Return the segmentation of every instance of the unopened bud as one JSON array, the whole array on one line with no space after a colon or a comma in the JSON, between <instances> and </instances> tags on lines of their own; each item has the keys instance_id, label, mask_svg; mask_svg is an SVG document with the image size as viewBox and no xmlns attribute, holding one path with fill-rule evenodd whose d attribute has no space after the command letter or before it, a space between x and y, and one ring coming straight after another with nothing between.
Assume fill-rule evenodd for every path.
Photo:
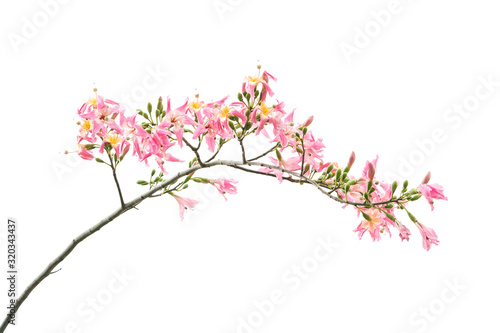
<instances>
[{"instance_id":1,"label":"unopened bud","mask_svg":"<svg viewBox=\"0 0 500 333\"><path fill-rule=\"evenodd\" d=\"M353 151L350 156L349 161L348 159L348 164L347 164L349 168L351 168L355 161L356 157L354 151Z\"/></svg>"},{"instance_id":2,"label":"unopened bud","mask_svg":"<svg viewBox=\"0 0 500 333\"><path fill-rule=\"evenodd\" d=\"M415 201L419 199L422 195L420 194L415 194L417 195L413 195L409 200L411 201Z\"/></svg>"},{"instance_id":3,"label":"unopened bud","mask_svg":"<svg viewBox=\"0 0 500 333\"><path fill-rule=\"evenodd\" d=\"M120 158L122 160L129 151L130 147L130 145L128 145L123 149L122 154Z\"/></svg>"},{"instance_id":4,"label":"unopened bud","mask_svg":"<svg viewBox=\"0 0 500 333\"><path fill-rule=\"evenodd\" d=\"M357 182L357 180L353 179L351 180L346 184L349 185L355 185Z\"/></svg>"},{"instance_id":5,"label":"unopened bud","mask_svg":"<svg viewBox=\"0 0 500 333\"><path fill-rule=\"evenodd\" d=\"M375 168L372 163L369 163L368 172L368 178L371 180L373 180L375 173Z\"/></svg>"},{"instance_id":6,"label":"unopened bud","mask_svg":"<svg viewBox=\"0 0 500 333\"><path fill-rule=\"evenodd\" d=\"M276 155L279 161L280 160L281 162L282 158L281 153L280 154L279 150L276 150Z\"/></svg>"},{"instance_id":7,"label":"unopened bud","mask_svg":"<svg viewBox=\"0 0 500 333\"><path fill-rule=\"evenodd\" d=\"M330 164L327 169L327 173L330 173L333 169L333 164Z\"/></svg>"},{"instance_id":8,"label":"unopened bud","mask_svg":"<svg viewBox=\"0 0 500 333\"><path fill-rule=\"evenodd\" d=\"M411 213L407 211L407 213L411 221L416 222L417 222L417 221L416 217L411 214Z\"/></svg>"},{"instance_id":9,"label":"unopened bud","mask_svg":"<svg viewBox=\"0 0 500 333\"><path fill-rule=\"evenodd\" d=\"M307 173L310 167L309 163L307 163L304 168L304 174Z\"/></svg>"},{"instance_id":10,"label":"unopened bud","mask_svg":"<svg viewBox=\"0 0 500 333\"><path fill-rule=\"evenodd\" d=\"M396 190L398 185L397 181L394 181L392 184L392 194L394 194Z\"/></svg>"},{"instance_id":11,"label":"unopened bud","mask_svg":"<svg viewBox=\"0 0 500 333\"><path fill-rule=\"evenodd\" d=\"M395 218L393 215L384 211L384 212L387 217L388 218L392 221L395 222L396 219Z\"/></svg>"},{"instance_id":12,"label":"unopened bud","mask_svg":"<svg viewBox=\"0 0 500 333\"><path fill-rule=\"evenodd\" d=\"M429 181L431 177L431 172L429 171L426 175L422 181L422 184L427 184Z\"/></svg>"},{"instance_id":13,"label":"unopened bud","mask_svg":"<svg viewBox=\"0 0 500 333\"><path fill-rule=\"evenodd\" d=\"M306 127L310 125L313 121L314 120L314 116L311 116L308 118L307 119L302 126Z\"/></svg>"},{"instance_id":14,"label":"unopened bud","mask_svg":"<svg viewBox=\"0 0 500 333\"><path fill-rule=\"evenodd\" d=\"M338 182L340 179L342 174L342 170L339 168L338 170L337 168L336 175L336 181Z\"/></svg>"},{"instance_id":15,"label":"unopened bud","mask_svg":"<svg viewBox=\"0 0 500 333\"><path fill-rule=\"evenodd\" d=\"M369 215L364 212L362 212L362 214L365 219L365 220L369 221L373 220L372 219Z\"/></svg>"}]
</instances>

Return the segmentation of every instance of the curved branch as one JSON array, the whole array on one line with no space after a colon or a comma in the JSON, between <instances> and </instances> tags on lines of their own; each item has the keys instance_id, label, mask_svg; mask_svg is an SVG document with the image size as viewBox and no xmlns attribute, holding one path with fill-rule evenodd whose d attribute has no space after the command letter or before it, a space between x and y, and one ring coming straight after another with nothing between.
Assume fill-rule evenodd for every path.
<instances>
[{"instance_id":1,"label":"curved branch","mask_svg":"<svg viewBox=\"0 0 500 333\"><path fill-rule=\"evenodd\" d=\"M242 165L253 166L258 166L287 173L299 179L287 178L283 178L288 181L297 182L302 180L314 186L325 195L336 201L344 204L359 205L364 205L364 203L349 202L333 196L324 190L320 184L306 177L292 171L276 166L258 162L248 161L245 162L239 161L218 160L213 162L196 165L179 173L157 186L151 189L140 196L128 202L111 214L72 240L70 244L30 283L15 303L14 315L26 299L37 286L48 276L53 272L54 268L70 254L76 246L95 233L112 221L127 211L134 208L143 201L149 197L153 197L155 193L174 183L181 178L197 171L198 170L215 166L227 166L239 169L248 172L271 176L276 176L261 171L253 170L241 167ZM11 315L7 314L0 328L0 333L4 332L11 319ZM372 205L384 204L390 202L396 202L399 200L390 200L392 201L377 203L372 203Z\"/></svg>"}]
</instances>

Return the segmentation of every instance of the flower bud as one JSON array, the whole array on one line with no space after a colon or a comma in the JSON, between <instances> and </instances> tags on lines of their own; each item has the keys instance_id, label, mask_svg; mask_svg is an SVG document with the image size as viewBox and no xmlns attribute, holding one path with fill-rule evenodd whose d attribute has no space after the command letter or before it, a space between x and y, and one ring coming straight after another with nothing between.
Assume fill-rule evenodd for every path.
<instances>
[{"instance_id":1,"label":"flower bud","mask_svg":"<svg viewBox=\"0 0 500 333\"><path fill-rule=\"evenodd\" d=\"M368 178L371 180L373 180L375 173L375 168L372 163L369 163L368 174Z\"/></svg>"},{"instance_id":2,"label":"flower bud","mask_svg":"<svg viewBox=\"0 0 500 333\"><path fill-rule=\"evenodd\" d=\"M304 174L307 173L308 169L309 171L310 166L310 165L311 164L307 163L304 168Z\"/></svg>"},{"instance_id":3,"label":"flower bud","mask_svg":"<svg viewBox=\"0 0 500 333\"><path fill-rule=\"evenodd\" d=\"M422 184L427 184L429 181L431 177L431 175L430 170L426 175L422 181Z\"/></svg>"},{"instance_id":4,"label":"flower bud","mask_svg":"<svg viewBox=\"0 0 500 333\"><path fill-rule=\"evenodd\" d=\"M365 219L365 220L369 221L373 220L372 219L369 215L364 212L361 212L363 216Z\"/></svg>"},{"instance_id":5,"label":"flower bud","mask_svg":"<svg viewBox=\"0 0 500 333\"><path fill-rule=\"evenodd\" d=\"M348 185L352 186L350 185L355 185L357 182L357 180L353 179L351 180L346 184Z\"/></svg>"},{"instance_id":6,"label":"flower bud","mask_svg":"<svg viewBox=\"0 0 500 333\"><path fill-rule=\"evenodd\" d=\"M123 150L121 155L120 157L120 161L122 161L123 160L125 156L128 152L130 148L130 147L128 144Z\"/></svg>"},{"instance_id":7,"label":"flower bud","mask_svg":"<svg viewBox=\"0 0 500 333\"><path fill-rule=\"evenodd\" d=\"M395 222L396 219L395 218L393 215L384 211L383 211L384 213L387 217L388 218L392 221Z\"/></svg>"},{"instance_id":8,"label":"flower bud","mask_svg":"<svg viewBox=\"0 0 500 333\"><path fill-rule=\"evenodd\" d=\"M163 110L162 97L160 96L158 100L157 107L157 108L160 112L160 115L162 110Z\"/></svg>"},{"instance_id":9,"label":"flower bud","mask_svg":"<svg viewBox=\"0 0 500 333\"><path fill-rule=\"evenodd\" d=\"M406 190L408 186L408 180L405 180L403 184L403 188L402 191L403 193L407 191Z\"/></svg>"},{"instance_id":10,"label":"flower bud","mask_svg":"<svg viewBox=\"0 0 500 333\"><path fill-rule=\"evenodd\" d=\"M349 168L351 168L355 161L356 157L354 151L353 151L350 156L349 161L348 159L348 164L347 164Z\"/></svg>"},{"instance_id":11,"label":"flower bud","mask_svg":"<svg viewBox=\"0 0 500 333\"><path fill-rule=\"evenodd\" d=\"M373 181L371 179L369 182L368 180L367 187L367 191L370 191L371 190L373 185Z\"/></svg>"},{"instance_id":12,"label":"flower bud","mask_svg":"<svg viewBox=\"0 0 500 333\"><path fill-rule=\"evenodd\" d=\"M421 194L417 194L413 196L408 200L412 201L415 201L419 199L422 195Z\"/></svg>"},{"instance_id":13,"label":"flower bud","mask_svg":"<svg viewBox=\"0 0 500 333\"><path fill-rule=\"evenodd\" d=\"M276 155L279 161L283 160L282 159L281 152L280 154L279 150L274 151L276 152Z\"/></svg>"},{"instance_id":14,"label":"flower bud","mask_svg":"<svg viewBox=\"0 0 500 333\"><path fill-rule=\"evenodd\" d=\"M147 106L147 109L150 114L152 111L152 104L149 102Z\"/></svg>"},{"instance_id":15,"label":"flower bud","mask_svg":"<svg viewBox=\"0 0 500 333\"><path fill-rule=\"evenodd\" d=\"M330 173L333 169L333 164L330 164L327 169L327 173Z\"/></svg>"},{"instance_id":16,"label":"flower bud","mask_svg":"<svg viewBox=\"0 0 500 333\"><path fill-rule=\"evenodd\" d=\"M417 221L416 217L411 214L411 213L407 211L407 213L411 221L416 222L417 222Z\"/></svg>"},{"instance_id":17,"label":"flower bud","mask_svg":"<svg viewBox=\"0 0 500 333\"><path fill-rule=\"evenodd\" d=\"M307 118L307 119L302 126L306 127L310 125L313 121L314 120L314 116L311 116Z\"/></svg>"},{"instance_id":18,"label":"flower bud","mask_svg":"<svg viewBox=\"0 0 500 333\"><path fill-rule=\"evenodd\" d=\"M336 179L337 183L339 181L342 174L342 170L339 168L336 172Z\"/></svg>"},{"instance_id":19,"label":"flower bud","mask_svg":"<svg viewBox=\"0 0 500 333\"><path fill-rule=\"evenodd\" d=\"M243 95L240 93L239 92L237 97L240 102L243 102Z\"/></svg>"},{"instance_id":20,"label":"flower bud","mask_svg":"<svg viewBox=\"0 0 500 333\"><path fill-rule=\"evenodd\" d=\"M102 159L98 158L94 159L97 161L95 162L101 163L105 163Z\"/></svg>"},{"instance_id":21,"label":"flower bud","mask_svg":"<svg viewBox=\"0 0 500 333\"><path fill-rule=\"evenodd\" d=\"M398 185L397 181L394 181L392 184L392 194L394 194L396 190Z\"/></svg>"}]
</instances>

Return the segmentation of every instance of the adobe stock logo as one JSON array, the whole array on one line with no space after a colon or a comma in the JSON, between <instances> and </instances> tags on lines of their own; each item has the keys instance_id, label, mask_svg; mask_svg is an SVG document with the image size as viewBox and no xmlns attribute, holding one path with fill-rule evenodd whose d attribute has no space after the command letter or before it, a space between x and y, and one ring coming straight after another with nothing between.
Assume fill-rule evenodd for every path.
<instances>
[{"instance_id":1,"label":"adobe stock logo","mask_svg":"<svg viewBox=\"0 0 500 333\"><path fill-rule=\"evenodd\" d=\"M395 172L386 172L382 175L384 180L394 179L399 180L407 179L409 177L433 155L435 154L439 146L448 140L452 132L456 131L463 125L464 121L480 110L483 103L492 98L497 93L500 86L500 82L493 77L493 73L486 76L481 74L477 79L478 83L470 93L454 104L446 109L442 114L442 119L445 126L439 126L432 129L429 137L420 139L414 141L416 148L403 155L398 156L399 162L396 168Z\"/></svg>"},{"instance_id":2,"label":"adobe stock logo","mask_svg":"<svg viewBox=\"0 0 500 333\"><path fill-rule=\"evenodd\" d=\"M373 10L370 13L371 19L366 22L362 29L358 26L354 26L354 35L351 43L343 41L339 44L339 46L348 64L352 62L352 58L354 55L358 55L371 44L372 40L379 36L383 30L389 26L392 22L394 17L403 11L404 7L400 0L390 0L385 8L377 11Z\"/></svg>"},{"instance_id":3,"label":"adobe stock logo","mask_svg":"<svg viewBox=\"0 0 500 333\"><path fill-rule=\"evenodd\" d=\"M238 321L236 329L231 332L240 333L255 333L267 320L268 322L275 312L281 306L290 298L292 294L298 291L306 281L310 279L319 269L321 265L331 259L339 248L340 244L335 241L329 235L324 238L316 237L317 243L311 253L298 262L292 265L286 270L281 275L282 282L286 287L272 289L267 298L253 301L254 310L246 315L242 316L238 316L237 321Z\"/></svg>"},{"instance_id":4,"label":"adobe stock logo","mask_svg":"<svg viewBox=\"0 0 500 333\"><path fill-rule=\"evenodd\" d=\"M67 4L70 0L40 0L38 3L40 9L33 13L29 18L24 16L21 18L22 24L19 33L13 32L8 32L7 37L15 53L18 53L21 45L25 45L39 34L40 30L47 26L51 19L58 15L61 5Z\"/></svg>"},{"instance_id":5,"label":"adobe stock logo","mask_svg":"<svg viewBox=\"0 0 500 333\"><path fill-rule=\"evenodd\" d=\"M64 324L63 328L51 333L79 333L88 332L85 328L97 319L105 314L107 308L112 307L112 303L117 301L121 297L120 294L124 292L135 277L127 272L125 268L122 268L121 271L114 269L111 270L112 277L107 282L104 286L95 292L88 296L82 301L78 303L75 309L76 316Z\"/></svg>"},{"instance_id":6,"label":"adobe stock logo","mask_svg":"<svg viewBox=\"0 0 500 333\"><path fill-rule=\"evenodd\" d=\"M214 9L217 13L219 17L219 18L222 22L225 18L225 14L228 12L232 12L238 6L242 3L242 0L215 0L212 4Z\"/></svg>"},{"instance_id":7,"label":"adobe stock logo","mask_svg":"<svg viewBox=\"0 0 500 333\"><path fill-rule=\"evenodd\" d=\"M450 306L457 301L457 300L468 287L464 285L456 278L452 281L446 279L444 282L445 287L441 290L439 294L424 305L419 306L418 310L413 312L408 319L408 323L412 327L398 333L406 333L415 332L422 333L426 331L431 325L437 321L448 311Z\"/></svg>"}]
</instances>

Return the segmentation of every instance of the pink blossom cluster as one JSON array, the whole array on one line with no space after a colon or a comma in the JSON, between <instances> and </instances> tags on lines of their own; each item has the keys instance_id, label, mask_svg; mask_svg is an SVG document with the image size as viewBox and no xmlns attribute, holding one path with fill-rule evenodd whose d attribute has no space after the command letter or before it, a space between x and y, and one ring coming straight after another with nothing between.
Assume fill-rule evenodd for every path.
<instances>
[{"instance_id":1,"label":"pink blossom cluster","mask_svg":"<svg viewBox=\"0 0 500 333\"><path fill-rule=\"evenodd\" d=\"M271 99L274 94L270 84L277 79L266 71L260 73L260 65L258 75L245 77L236 100L230 101L228 96L214 102L203 102L198 95L175 108L171 107L171 99L167 98L165 107L160 97L155 111L150 103L146 111L139 110L131 115L126 115L124 108L117 103L97 95L85 102L78 111L79 120L78 155L87 160L94 159L94 148L101 154L106 152L109 156L112 168L121 162L130 149L136 158L147 165L150 159L154 159L162 174L167 174L168 162L184 162L172 155L170 149L174 146L192 150L197 156L188 166L204 163L200 160L199 149L203 142L215 157L224 144L231 140L238 140L243 148L243 140L250 135L263 135L268 139L276 158L263 153L259 158L268 158L274 167L263 167L257 172L275 175L279 182L286 180L312 183L344 202L344 207L351 205L362 219L355 231L361 239L367 230L374 242L380 240L383 233L390 235L394 227L402 240L409 240L410 231L396 216L396 211L405 212L421 233L425 250L429 250L432 244L439 243L435 232L418 221L407 209L408 204L424 196L434 210L434 200L447 200L442 187L437 184L429 185L430 172L417 188L409 189L406 181L397 195L398 182L386 183L375 177L378 158L366 162L360 176L350 175L350 170L355 161L354 152L344 168L337 163L326 161L323 155L325 147L321 138L317 138L309 128L315 118L311 116L302 122L294 122L294 111L286 112L284 102ZM222 195L237 193L234 179L208 179L193 177L184 182L191 181L213 185ZM182 189L177 187L170 193L179 204L181 218L186 209L194 209L197 201L174 194ZM154 186L158 181L148 183L142 180L140 184Z\"/></svg>"}]
</instances>

